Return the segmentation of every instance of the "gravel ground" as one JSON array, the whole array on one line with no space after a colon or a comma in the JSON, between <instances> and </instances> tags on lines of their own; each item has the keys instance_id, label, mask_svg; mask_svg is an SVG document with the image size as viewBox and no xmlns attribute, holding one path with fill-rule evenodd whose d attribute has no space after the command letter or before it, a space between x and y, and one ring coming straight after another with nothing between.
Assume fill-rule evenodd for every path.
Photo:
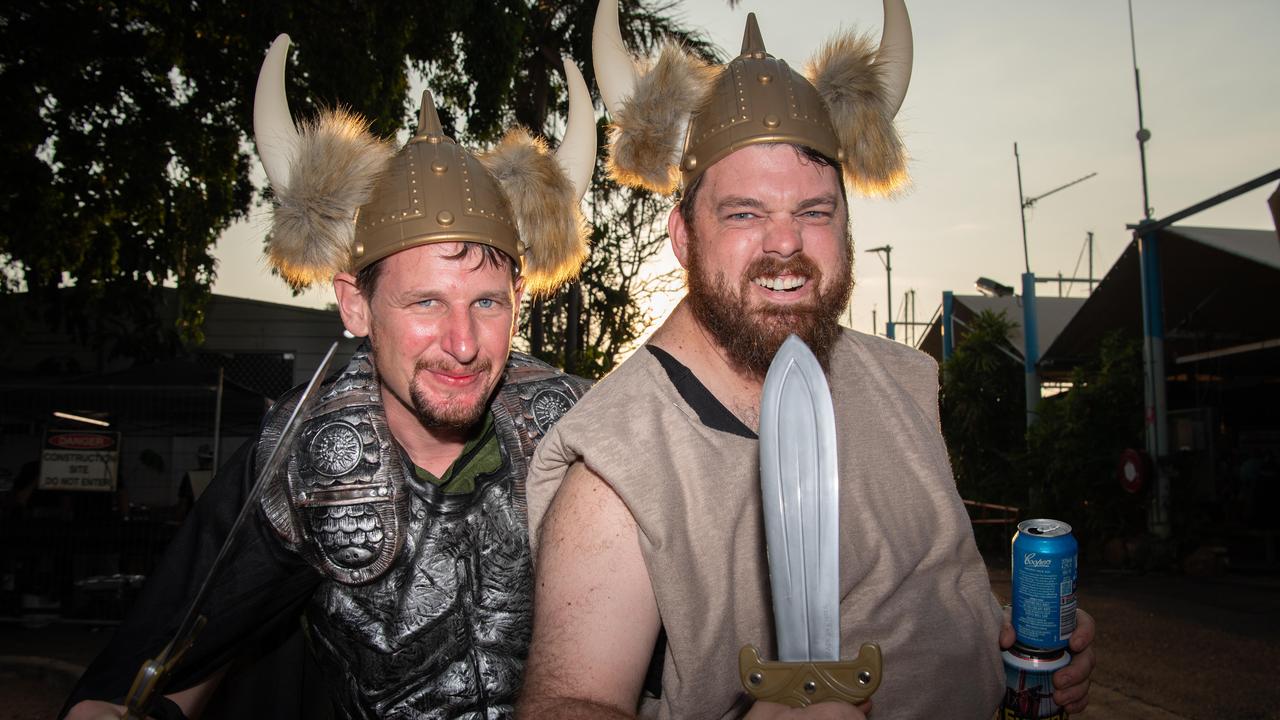
<instances>
[{"instance_id":1,"label":"gravel ground","mask_svg":"<svg viewBox=\"0 0 1280 720\"><path fill-rule=\"evenodd\" d=\"M0 656L0 720L31 720L53 718L60 709L71 688L72 681L80 673L77 665L28 656Z\"/></svg>"},{"instance_id":2,"label":"gravel ground","mask_svg":"<svg viewBox=\"0 0 1280 720\"><path fill-rule=\"evenodd\" d=\"M1090 717L1133 718L1135 710L1124 710L1130 700L1149 707L1152 718L1182 717L1192 720L1280 720L1280 688L1275 677L1280 665L1280 581L1276 578L1225 577L1213 579L1195 579L1180 575L1152 573L1142 575L1097 573L1080 578L1080 606L1094 616L1099 626L1095 649L1098 659L1092 682L1104 692L1091 692ZM992 571L993 590L1004 599L1009 595L1008 571Z\"/></svg>"}]
</instances>

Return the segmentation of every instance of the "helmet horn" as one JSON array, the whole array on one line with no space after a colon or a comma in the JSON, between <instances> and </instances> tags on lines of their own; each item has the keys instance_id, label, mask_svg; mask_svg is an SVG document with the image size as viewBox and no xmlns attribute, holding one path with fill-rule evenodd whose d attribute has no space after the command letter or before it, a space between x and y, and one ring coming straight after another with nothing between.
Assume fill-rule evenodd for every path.
<instances>
[{"instance_id":1,"label":"helmet horn","mask_svg":"<svg viewBox=\"0 0 1280 720\"><path fill-rule=\"evenodd\" d=\"M913 42L910 20L903 0L883 0L884 22L881 39L877 55L877 62L883 66L885 74L886 101L891 111L889 117L895 116L904 101L911 76L913 60Z\"/></svg>"},{"instance_id":2,"label":"helmet horn","mask_svg":"<svg viewBox=\"0 0 1280 720\"><path fill-rule=\"evenodd\" d=\"M289 48L291 41L287 34L280 34L273 42L262 65L256 88L254 106L254 135L260 159L269 181L277 194L288 187L290 176L290 167L299 142L298 134L292 119L285 91L285 76Z\"/></svg>"},{"instance_id":3,"label":"helmet horn","mask_svg":"<svg viewBox=\"0 0 1280 720\"><path fill-rule=\"evenodd\" d=\"M620 32L618 0L601 0L598 7L593 28L592 54L597 83L603 103L611 115L616 115L622 103L631 96L638 80L638 75L633 59L625 47Z\"/></svg>"},{"instance_id":4,"label":"helmet horn","mask_svg":"<svg viewBox=\"0 0 1280 720\"><path fill-rule=\"evenodd\" d=\"M594 170L597 150L595 117L589 90L579 69L573 61L566 57L564 64L569 103L565 134L554 156L561 168L572 184L575 196L579 201L586 194Z\"/></svg>"}]
</instances>

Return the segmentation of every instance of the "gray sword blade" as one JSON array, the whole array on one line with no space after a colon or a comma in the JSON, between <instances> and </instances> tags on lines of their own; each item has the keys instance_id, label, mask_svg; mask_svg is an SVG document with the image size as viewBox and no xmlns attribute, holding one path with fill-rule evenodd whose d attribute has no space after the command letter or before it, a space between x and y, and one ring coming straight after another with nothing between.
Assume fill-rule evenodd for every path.
<instances>
[{"instance_id":1,"label":"gray sword blade","mask_svg":"<svg viewBox=\"0 0 1280 720\"><path fill-rule=\"evenodd\" d=\"M760 471L764 521L779 661L839 660L838 533L838 497L835 422L829 387L819 362L802 340L791 334L778 350L766 375L760 409Z\"/></svg>"},{"instance_id":2,"label":"gray sword blade","mask_svg":"<svg viewBox=\"0 0 1280 720\"><path fill-rule=\"evenodd\" d=\"M198 615L213 581L219 576L239 539L239 531L248 516L253 514L265 488L288 459L292 441L316 397L338 347L338 342L334 341L328 349L292 411L280 436L259 473L224 541L189 608L180 629L179 636L188 629Z\"/></svg>"},{"instance_id":3,"label":"gray sword blade","mask_svg":"<svg viewBox=\"0 0 1280 720\"><path fill-rule=\"evenodd\" d=\"M278 440L256 478L253 486L225 537L224 541L201 583L173 637L156 658L145 661L136 676L126 699L125 719L145 718L157 694L162 693L168 676L178 664L204 625L205 618L201 611L213 583L226 568L240 537L240 530L247 518L256 511L256 507L265 487L288 459L291 444L316 397L338 348L338 341L331 344L292 411Z\"/></svg>"}]
</instances>

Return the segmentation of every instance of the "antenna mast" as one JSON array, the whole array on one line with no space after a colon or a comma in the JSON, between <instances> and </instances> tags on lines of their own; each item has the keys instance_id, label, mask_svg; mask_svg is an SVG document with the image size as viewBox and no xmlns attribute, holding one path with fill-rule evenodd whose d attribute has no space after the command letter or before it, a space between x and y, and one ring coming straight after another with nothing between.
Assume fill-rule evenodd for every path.
<instances>
[{"instance_id":1,"label":"antenna mast","mask_svg":"<svg viewBox=\"0 0 1280 720\"><path fill-rule=\"evenodd\" d=\"M1132 6L1132 0L1129 0L1128 4L1132 58L1135 82L1139 128L1136 135L1139 144L1143 198L1143 205L1144 219L1148 221L1152 220L1152 210L1149 200L1148 182L1145 151L1145 144L1151 137L1151 133L1144 125L1141 97L1140 75L1136 60L1136 45Z\"/></svg>"}]
</instances>

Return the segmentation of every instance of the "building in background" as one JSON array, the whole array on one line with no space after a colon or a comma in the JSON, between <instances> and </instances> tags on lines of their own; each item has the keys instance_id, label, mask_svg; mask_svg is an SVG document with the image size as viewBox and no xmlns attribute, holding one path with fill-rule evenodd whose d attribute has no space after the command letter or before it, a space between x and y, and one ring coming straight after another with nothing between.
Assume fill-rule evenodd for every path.
<instances>
[{"instance_id":1,"label":"building in background","mask_svg":"<svg viewBox=\"0 0 1280 720\"><path fill-rule=\"evenodd\" d=\"M1165 461L1177 514L1174 521L1220 543L1232 567L1280 569L1280 516L1273 511L1280 499L1280 369L1280 319L1275 298L1280 294L1280 240L1276 231L1174 226L1159 230L1160 268L1162 276L1168 453ZM1114 332L1139 342L1143 337L1142 284L1136 240L1126 249L1087 298L1037 297L1040 357L1037 367L1047 389L1069 380L1074 369L1094 357L1103 339ZM920 342L920 348L943 361L948 316L955 343L963 341L966 321L984 309L1002 311L1018 329L1010 338L1010 352L1022 361L1022 309L1020 296L952 296L950 313L940 311ZM1149 493L1140 483L1128 489Z\"/></svg>"},{"instance_id":2,"label":"building in background","mask_svg":"<svg viewBox=\"0 0 1280 720\"><path fill-rule=\"evenodd\" d=\"M181 512L179 490L183 477L203 462L222 465L255 433L264 414L276 397L309 378L332 342L342 341L333 367L340 367L359 342L345 337L337 312L214 295L206 306L203 345L179 355L141 363L84 344L71 332L25 316L23 332L9 340L0 362L0 496L5 516L0 532L0 615L46 612L67 616L113 616L124 610L119 602L102 602L103 597L120 598L126 589L140 584L177 527ZM60 443L116 438L114 446L95 456L105 461L91 464L41 462L43 458L64 460L79 450L46 452L51 432L61 431ZM0 296L0 312L12 318L25 299L22 295ZM70 486L66 474L80 471L94 477L82 490L50 489ZM174 316L171 306L156 309L161 318ZM166 293L166 305L172 305L174 292Z\"/></svg>"}]
</instances>

